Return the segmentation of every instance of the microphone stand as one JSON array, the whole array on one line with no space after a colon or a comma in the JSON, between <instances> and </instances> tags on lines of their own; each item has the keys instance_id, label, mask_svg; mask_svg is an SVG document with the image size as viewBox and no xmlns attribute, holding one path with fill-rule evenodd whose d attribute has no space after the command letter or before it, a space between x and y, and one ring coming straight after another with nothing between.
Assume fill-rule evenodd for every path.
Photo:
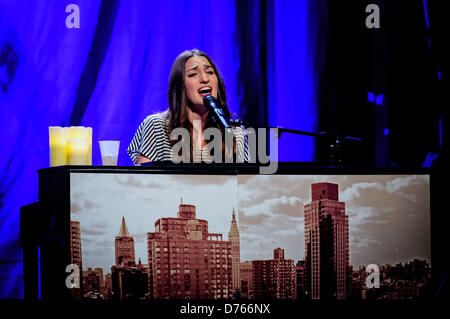
<instances>
[{"instance_id":1,"label":"microphone stand","mask_svg":"<svg viewBox=\"0 0 450 319\"><path fill-rule=\"evenodd\" d=\"M292 129L285 128L281 127L267 126L263 125L256 128L277 129L277 134L276 136L279 140L283 134L283 133L287 133L306 136L309 136L325 141L329 152L329 160L330 164L335 164L342 165L342 145L352 143L362 143L362 138L342 135L339 135L335 133L325 132L311 132ZM230 119L230 123L235 126L239 126L244 124L240 119ZM246 127L255 127L253 126L244 125Z\"/></svg>"},{"instance_id":2,"label":"microphone stand","mask_svg":"<svg viewBox=\"0 0 450 319\"><path fill-rule=\"evenodd\" d=\"M356 137L346 136L328 132L318 132L320 133L303 131L278 127L278 134L277 138L281 138L282 133L289 133L299 135L307 136L311 136L322 140L326 143L329 153L329 160L330 164L342 164L342 145L347 143L361 143L363 139Z\"/></svg>"}]
</instances>

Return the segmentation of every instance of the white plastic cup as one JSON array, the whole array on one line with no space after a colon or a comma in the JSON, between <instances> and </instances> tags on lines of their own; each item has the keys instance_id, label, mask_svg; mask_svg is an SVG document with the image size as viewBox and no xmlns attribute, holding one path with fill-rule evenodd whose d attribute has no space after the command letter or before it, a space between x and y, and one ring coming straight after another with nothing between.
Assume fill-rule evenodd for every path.
<instances>
[{"instance_id":1,"label":"white plastic cup","mask_svg":"<svg viewBox=\"0 0 450 319\"><path fill-rule=\"evenodd\" d=\"M102 163L103 166L115 166L117 165L118 155L119 151L120 141L110 140L107 140L103 141L99 141L100 151L101 151Z\"/></svg>"}]
</instances>

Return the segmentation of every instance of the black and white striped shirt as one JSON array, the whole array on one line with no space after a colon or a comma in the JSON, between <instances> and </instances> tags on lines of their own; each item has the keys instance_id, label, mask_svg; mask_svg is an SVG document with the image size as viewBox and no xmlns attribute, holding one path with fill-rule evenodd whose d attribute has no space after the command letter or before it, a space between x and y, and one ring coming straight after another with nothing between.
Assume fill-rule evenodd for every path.
<instances>
[{"instance_id":1,"label":"black and white striped shirt","mask_svg":"<svg viewBox=\"0 0 450 319\"><path fill-rule=\"evenodd\" d=\"M167 111L166 112L150 115L145 118L138 128L127 150L127 152L135 164L137 160L138 153L152 161L173 161L173 152L169 137L165 131L165 122ZM236 158L238 162L249 162L250 158L248 144L248 140L245 134L245 130L241 127L235 127L233 130L236 141ZM194 150L194 162L202 160L210 163L212 158L209 152L204 150Z\"/></svg>"}]
</instances>

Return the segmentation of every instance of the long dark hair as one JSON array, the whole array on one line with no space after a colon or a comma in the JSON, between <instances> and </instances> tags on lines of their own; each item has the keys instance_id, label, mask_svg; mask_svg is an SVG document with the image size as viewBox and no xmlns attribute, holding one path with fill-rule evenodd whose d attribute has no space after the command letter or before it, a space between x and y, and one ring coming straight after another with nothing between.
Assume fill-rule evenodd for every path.
<instances>
[{"instance_id":1,"label":"long dark hair","mask_svg":"<svg viewBox=\"0 0 450 319\"><path fill-rule=\"evenodd\" d=\"M226 103L226 95L224 82L213 60L205 53L196 49L183 51L175 60L172 67L169 78L168 93L168 101L169 107L166 120L166 133L170 138L170 134L173 129L180 127L190 130L192 126L188 119L188 114L187 109L190 103L185 92L185 66L188 59L195 56L202 56L206 58L213 68L218 80L217 104L221 106L224 113L229 117L230 113ZM216 127L221 131L223 139L225 135L222 128L215 124L209 115L206 127ZM224 144L222 141L222 151L224 155ZM192 158L192 139L191 141L191 160ZM233 148L233 153L235 153L235 145ZM176 141L171 141L173 145Z\"/></svg>"}]
</instances>

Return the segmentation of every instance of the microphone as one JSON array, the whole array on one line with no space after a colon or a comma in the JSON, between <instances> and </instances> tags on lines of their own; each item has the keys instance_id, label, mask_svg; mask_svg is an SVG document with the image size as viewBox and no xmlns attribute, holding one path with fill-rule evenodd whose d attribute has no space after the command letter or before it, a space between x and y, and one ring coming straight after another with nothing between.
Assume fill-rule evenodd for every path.
<instances>
[{"instance_id":1,"label":"microphone","mask_svg":"<svg viewBox=\"0 0 450 319\"><path fill-rule=\"evenodd\" d=\"M217 124L227 131L231 131L232 128L229 122L229 120L224 114L222 109L218 107L216 103L216 100L212 95L208 94L203 97L203 103L206 108L210 111L213 119L216 124Z\"/></svg>"}]
</instances>

